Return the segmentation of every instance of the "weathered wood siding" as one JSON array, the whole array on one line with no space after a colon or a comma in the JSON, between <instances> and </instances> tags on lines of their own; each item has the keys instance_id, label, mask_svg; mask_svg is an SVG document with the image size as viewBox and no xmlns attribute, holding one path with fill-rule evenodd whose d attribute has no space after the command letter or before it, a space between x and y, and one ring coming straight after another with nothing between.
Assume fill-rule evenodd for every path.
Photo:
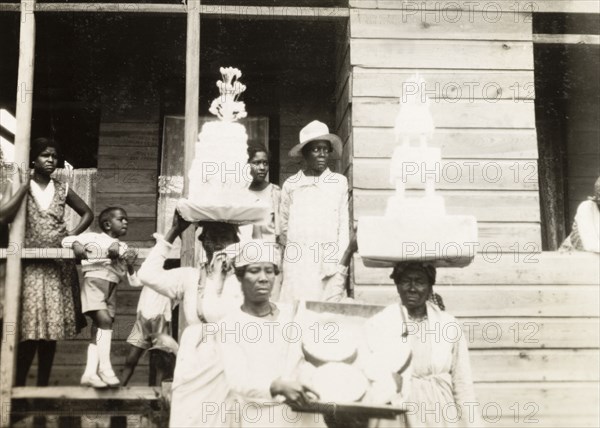
<instances>
[{"instance_id":1,"label":"weathered wood siding","mask_svg":"<svg viewBox=\"0 0 600 428\"><path fill-rule=\"evenodd\" d=\"M453 10L451 2L408 2L401 8L402 2L377 2L379 10L370 1L351 1L350 22L350 53L351 79L348 83L352 126L350 142L354 193L354 217L381 214L393 189L389 182L389 161L396 143L393 129L404 81L418 71L426 81L425 92L430 99L436 130L431 144L442 148L443 161L439 168L437 188L442 191L449 214L475 214L479 220L480 250L491 250L531 252L541 250L534 100L533 49L530 13L509 11Z\"/></svg>"},{"instance_id":2,"label":"weathered wood siding","mask_svg":"<svg viewBox=\"0 0 600 428\"><path fill-rule=\"evenodd\" d=\"M158 123L139 122L121 123L102 123L100 129L98 155L98 179L95 212L96 217L105 207L116 205L123 207L127 212L129 219L128 233L124 240L135 243L140 246L153 246L152 234L156 229L157 186L159 147L159 128Z\"/></svg>"},{"instance_id":3,"label":"weathered wood siding","mask_svg":"<svg viewBox=\"0 0 600 428\"><path fill-rule=\"evenodd\" d=\"M443 296L448 312L456 316L462 327L462 333L468 342L479 412L488 426L522 426L527 423L548 427L573 426L598 426L598 375L600 331L599 326L599 305L600 261L598 255L585 253L497 254L479 254L472 265L464 269L438 269L436 292ZM370 303L389 304L398 298L389 276L389 269L366 269L357 256L354 266L356 298ZM456 332L448 331L448 336L455 337Z\"/></svg>"},{"instance_id":4,"label":"weathered wood siding","mask_svg":"<svg viewBox=\"0 0 600 428\"><path fill-rule=\"evenodd\" d=\"M350 79L346 85L350 115L349 163L353 184L353 217L382 214L393 191L388 179L389 160L396 145L393 129L403 82L417 71L425 80L436 128L431 144L442 149L441 177L436 187L445 198L448 213L476 215L479 225L480 251L473 265L465 269L439 269L436 291L443 296L449 312L457 317L468 340L479 411L488 426L520 426L531 422L541 426L598 426L599 306L600 260L597 255L581 254L536 253L541 249L540 208L537 165L538 154L534 104L535 94L531 12L584 12L588 6L582 2L452 2L448 1L350 0ZM366 269L357 255L353 275L356 298L371 303L388 304L397 297L389 275L389 269Z\"/></svg>"}]
</instances>

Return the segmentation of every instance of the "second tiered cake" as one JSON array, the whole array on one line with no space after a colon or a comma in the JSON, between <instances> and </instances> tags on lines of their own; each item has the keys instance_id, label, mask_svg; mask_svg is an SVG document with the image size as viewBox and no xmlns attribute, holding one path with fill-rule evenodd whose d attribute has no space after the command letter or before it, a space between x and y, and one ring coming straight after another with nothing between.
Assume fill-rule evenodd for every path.
<instances>
[{"instance_id":1,"label":"second tiered cake","mask_svg":"<svg viewBox=\"0 0 600 428\"><path fill-rule=\"evenodd\" d=\"M247 163L247 134L244 126L234 121L246 117L245 104L237 99L246 88L238 80L242 73L236 68L220 68L223 79L216 82L221 95L211 103L210 112L217 116L219 120L204 124L198 138L195 149L195 157L188 175L189 181L189 197L178 201L177 208L184 219L194 222L201 221L217 221L241 224L261 221L268 215L269 207L263 204L248 188L252 181L250 167Z\"/></svg>"},{"instance_id":2,"label":"second tiered cake","mask_svg":"<svg viewBox=\"0 0 600 428\"><path fill-rule=\"evenodd\" d=\"M358 245L365 266L378 267L392 266L399 261L426 261L441 267L464 267L472 261L477 240L477 223L475 217L468 215L446 215L444 199L435 192L435 183L439 175L435 172L440 170L441 158L440 148L427 147L427 140L433 133L433 124L428 101L418 90L417 94L403 102L396 124L396 135L398 140L402 140L402 144L395 149L391 162L390 179L396 190L396 194L388 199L385 216L363 216L359 218L358 235ZM405 192L407 188L418 189L419 194L408 196ZM421 89L424 82L415 76L415 84ZM418 139L418 146L410 145L413 139Z\"/></svg>"}]
</instances>

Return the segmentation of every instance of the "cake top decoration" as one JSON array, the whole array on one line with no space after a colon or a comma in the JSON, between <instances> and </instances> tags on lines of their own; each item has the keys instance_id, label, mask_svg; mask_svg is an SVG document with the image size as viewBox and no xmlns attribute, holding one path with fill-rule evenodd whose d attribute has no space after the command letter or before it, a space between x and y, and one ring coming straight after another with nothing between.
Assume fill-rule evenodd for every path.
<instances>
[{"instance_id":1,"label":"cake top decoration","mask_svg":"<svg viewBox=\"0 0 600 428\"><path fill-rule=\"evenodd\" d=\"M417 73L405 81L402 86L402 92L400 100L400 110L395 122L395 127L394 129L397 141L401 139L406 146L409 142L411 137L419 138L422 144L428 138L432 136L435 128L430 108L430 102L425 90L425 80Z\"/></svg>"},{"instance_id":2,"label":"cake top decoration","mask_svg":"<svg viewBox=\"0 0 600 428\"><path fill-rule=\"evenodd\" d=\"M216 85L219 89L220 95L212 101L209 111L223 121L232 122L246 117L247 113L245 109L245 103L238 100L240 95L246 90L246 86L239 82L239 78L243 75L239 69L232 67L221 67L220 72L222 76L222 80L217 81Z\"/></svg>"}]
</instances>

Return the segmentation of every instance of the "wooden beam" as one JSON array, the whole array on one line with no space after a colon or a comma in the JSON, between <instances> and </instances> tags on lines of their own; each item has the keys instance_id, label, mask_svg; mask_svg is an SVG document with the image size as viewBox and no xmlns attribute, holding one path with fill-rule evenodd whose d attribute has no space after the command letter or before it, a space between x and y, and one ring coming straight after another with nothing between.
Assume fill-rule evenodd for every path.
<instances>
[{"instance_id":1,"label":"wooden beam","mask_svg":"<svg viewBox=\"0 0 600 428\"><path fill-rule=\"evenodd\" d=\"M197 5L192 8L199 13L208 17L245 17L256 17L260 19L279 18L277 19L294 18L317 19L344 19L350 16L348 8L325 7L290 7L268 6L228 5ZM150 13L173 14L186 14L190 5L195 0L190 0L187 9L185 4L151 4L129 3L45 3L37 4L33 10L37 12L64 12L103 13ZM17 3L0 4L0 11L17 12L21 6Z\"/></svg>"},{"instance_id":2,"label":"wooden beam","mask_svg":"<svg viewBox=\"0 0 600 428\"><path fill-rule=\"evenodd\" d=\"M74 257L72 250L64 248L21 248L20 255L21 259L73 259ZM8 248L0 248L0 259L5 259L9 256L17 253L16 247L12 247ZM138 248L138 261L147 258L152 248ZM173 252L169 254L168 259L178 259L179 255Z\"/></svg>"},{"instance_id":3,"label":"wooden beam","mask_svg":"<svg viewBox=\"0 0 600 428\"><path fill-rule=\"evenodd\" d=\"M29 165L29 158L33 93L35 48L35 17L33 11L36 4L35 0L22 0L21 5L21 11L16 111L17 126L15 136L15 161L17 165ZM16 348L18 343L20 296L22 276L22 270L20 253L10 254L7 260L7 264L4 312L0 370L0 408L2 412L0 419L0 426L10 426L10 408L12 388L15 376ZM26 210L23 202L12 224L9 236L9 242L18 248L23 247L25 232Z\"/></svg>"},{"instance_id":4,"label":"wooden beam","mask_svg":"<svg viewBox=\"0 0 600 428\"><path fill-rule=\"evenodd\" d=\"M125 416L135 414L143 415L148 418L146 426L155 427L166 426L168 415L161 387L129 387L101 390L77 386L65 386L61 387L18 387L13 390L12 410L15 414L36 416L43 415L66 417L77 417L95 415Z\"/></svg>"},{"instance_id":5,"label":"wooden beam","mask_svg":"<svg viewBox=\"0 0 600 428\"><path fill-rule=\"evenodd\" d=\"M454 12L459 12L472 16L477 13L484 13L489 20L496 19L502 13L518 13L526 15L533 13L600 13L600 5L597 0L496 0L492 2L476 0L369 0L349 0L350 8L371 9L402 9L408 14L426 12L434 12L442 19L455 19L458 15Z\"/></svg>"},{"instance_id":6,"label":"wooden beam","mask_svg":"<svg viewBox=\"0 0 600 428\"><path fill-rule=\"evenodd\" d=\"M533 43L540 44L569 44L592 45L600 45L600 35L580 34L533 34Z\"/></svg>"},{"instance_id":7,"label":"wooden beam","mask_svg":"<svg viewBox=\"0 0 600 428\"><path fill-rule=\"evenodd\" d=\"M199 0L188 0L186 56L186 86L184 144L184 185L183 194L186 198L189 194L189 180L188 176L195 153L195 144L197 139L199 122L200 62L200 16L198 12L201 6ZM194 227L189 227L182 237L181 261L182 266L194 266L195 250L195 240Z\"/></svg>"},{"instance_id":8,"label":"wooden beam","mask_svg":"<svg viewBox=\"0 0 600 428\"><path fill-rule=\"evenodd\" d=\"M123 387L116 389L111 389L101 390L92 388L76 386L57 386L55 387L17 387L13 389L13 399L66 399L76 401L122 400L128 400L132 401L139 400L152 401L161 399L161 387L147 387L143 386L137 387Z\"/></svg>"}]
</instances>

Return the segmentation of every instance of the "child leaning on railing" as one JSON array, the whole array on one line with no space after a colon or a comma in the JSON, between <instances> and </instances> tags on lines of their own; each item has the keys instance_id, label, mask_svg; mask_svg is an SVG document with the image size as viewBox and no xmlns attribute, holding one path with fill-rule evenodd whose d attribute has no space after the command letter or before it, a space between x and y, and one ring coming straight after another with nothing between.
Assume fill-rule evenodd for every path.
<instances>
[{"instance_id":1,"label":"child leaning on railing","mask_svg":"<svg viewBox=\"0 0 600 428\"><path fill-rule=\"evenodd\" d=\"M63 239L63 247L72 248L77 258L82 259L82 271L84 275L83 286L81 290L82 311L93 320L92 341L88 347L86 368L81 380L81 385L99 388L120 386L120 382L113 370L110 359L112 328L116 311L116 287L126 276L131 285L140 286L133 266L137 258L137 252L118 240L127 233L128 219L125 210L119 207L108 207L100 213L98 220L102 233L86 233Z\"/></svg>"}]
</instances>

